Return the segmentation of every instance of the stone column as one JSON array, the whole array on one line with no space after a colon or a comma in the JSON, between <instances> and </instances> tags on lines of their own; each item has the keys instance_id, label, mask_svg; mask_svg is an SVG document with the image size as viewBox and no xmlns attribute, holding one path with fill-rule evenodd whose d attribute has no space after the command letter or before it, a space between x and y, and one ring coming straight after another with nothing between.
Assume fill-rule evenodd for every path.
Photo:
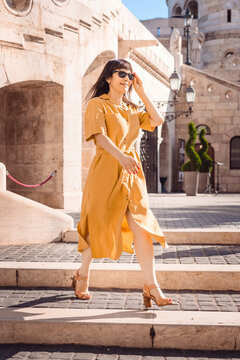
<instances>
[{"instance_id":1,"label":"stone column","mask_svg":"<svg viewBox=\"0 0 240 360\"><path fill-rule=\"evenodd\" d=\"M4 164L2 163L0 163L0 191L6 190L6 168Z\"/></svg>"},{"instance_id":2,"label":"stone column","mask_svg":"<svg viewBox=\"0 0 240 360\"><path fill-rule=\"evenodd\" d=\"M65 69L64 98L63 121L63 182L64 204L64 209L70 211L79 211L81 206L81 153L82 149L81 142L82 123L81 118L81 104L82 102L80 70L73 65L69 64Z\"/></svg>"}]
</instances>

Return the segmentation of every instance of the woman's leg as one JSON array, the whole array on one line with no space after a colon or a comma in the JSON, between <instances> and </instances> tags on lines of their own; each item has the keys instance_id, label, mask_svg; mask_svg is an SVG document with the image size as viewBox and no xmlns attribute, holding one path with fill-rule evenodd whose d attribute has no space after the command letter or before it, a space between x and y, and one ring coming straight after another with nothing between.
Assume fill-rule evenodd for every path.
<instances>
[{"instance_id":1,"label":"woman's leg","mask_svg":"<svg viewBox=\"0 0 240 360\"><path fill-rule=\"evenodd\" d=\"M137 224L133 218L128 208L127 209L126 215L128 222L129 226L134 235L134 246L137 259L140 265L143 272L144 279L144 283L148 286L152 284L158 285L155 270L155 262L153 245L151 235ZM151 294L155 296L158 300L161 296L163 298L165 297L161 289L152 289Z\"/></svg>"},{"instance_id":2,"label":"woman's leg","mask_svg":"<svg viewBox=\"0 0 240 360\"><path fill-rule=\"evenodd\" d=\"M83 250L82 253L82 262L78 272L82 275L84 276L88 276L89 278L90 272L90 266L92 262L92 255L91 248L89 245L89 247ZM77 291L83 292L88 291L89 281L89 279L86 283L86 281L78 281L77 284ZM87 242L90 243L89 240L89 234L87 237Z\"/></svg>"}]
</instances>

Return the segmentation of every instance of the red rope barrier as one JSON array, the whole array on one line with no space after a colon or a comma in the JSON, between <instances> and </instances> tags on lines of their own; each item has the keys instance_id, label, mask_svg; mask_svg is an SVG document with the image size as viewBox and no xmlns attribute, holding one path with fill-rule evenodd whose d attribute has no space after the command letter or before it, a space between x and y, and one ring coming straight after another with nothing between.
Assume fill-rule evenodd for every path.
<instances>
[{"instance_id":1,"label":"red rope barrier","mask_svg":"<svg viewBox=\"0 0 240 360\"><path fill-rule=\"evenodd\" d=\"M11 176L7 170L6 172L7 176L13 181L18 184L25 187L29 187L33 188L38 187L43 185L47 182L54 176L57 171L58 170L54 170L54 172L44 181L39 184L34 185L30 185L24 184L20 182Z\"/></svg>"}]
</instances>

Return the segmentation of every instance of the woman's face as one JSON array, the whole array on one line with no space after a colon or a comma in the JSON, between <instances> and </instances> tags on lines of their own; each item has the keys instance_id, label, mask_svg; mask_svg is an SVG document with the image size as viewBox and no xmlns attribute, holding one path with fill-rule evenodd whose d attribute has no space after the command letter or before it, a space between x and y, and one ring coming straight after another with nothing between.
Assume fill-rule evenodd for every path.
<instances>
[{"instance_id":1,"label":"woman's face","mask_svg":"<svg viewBox=\"0 0 240 360\"><path fill-rule=\"evenodd\" d=\"M113 90L118 92L122 94L122 95L126 93L132 83L132 82L127 75L123 78L119 76L119 71L131 74L131 71L126 69L117 69L116 72L113 73L111 78L108 78L107 81L108 81L110 90Z\"/></svg>"}]
</instances>

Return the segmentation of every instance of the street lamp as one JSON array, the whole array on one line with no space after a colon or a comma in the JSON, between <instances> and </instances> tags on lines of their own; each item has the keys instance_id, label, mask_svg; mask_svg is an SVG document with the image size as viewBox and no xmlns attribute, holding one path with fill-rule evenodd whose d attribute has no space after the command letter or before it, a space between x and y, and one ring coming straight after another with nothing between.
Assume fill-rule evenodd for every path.
<instances>
[{"instance_id":1,"label":"street lamp","mask_svg":"<svg viewBox=\"0 0 240 360\"><path fill-rule=\"evenodd\" d=\"M186 100L188 104L188 110L184 111L180 111L176 112L172 111L162 112L162 115L164 115L164 120L169 122L180 116L184 114L187 118L193 111L192 106L195 101L195 92L193 88L192 88L190 84L189 86L186 90ZM174 100L168 101L156 101L154 102L157 106L159 109L163 106L167 104L171 107L173 107L178 101L178 93L181 87L181 77L175 70L172 74L169 79L170 83L170 87L173 92L174 92L173 99Z\"/></svg>"},{"instance_id":2,"label":"street lamp","mask_svg":"<svg viewBox=\"0 0 240 360\"><path fill-rule=\"evenodd\" d=\"M185 64L187 65L191 65L189 50L189 35L190 31L189 30L192 24L193 15L191 13L188 7L187 9L184 18L184 34L186 29L187 35L187 58Z\"/></svg>"}]
</instances>

